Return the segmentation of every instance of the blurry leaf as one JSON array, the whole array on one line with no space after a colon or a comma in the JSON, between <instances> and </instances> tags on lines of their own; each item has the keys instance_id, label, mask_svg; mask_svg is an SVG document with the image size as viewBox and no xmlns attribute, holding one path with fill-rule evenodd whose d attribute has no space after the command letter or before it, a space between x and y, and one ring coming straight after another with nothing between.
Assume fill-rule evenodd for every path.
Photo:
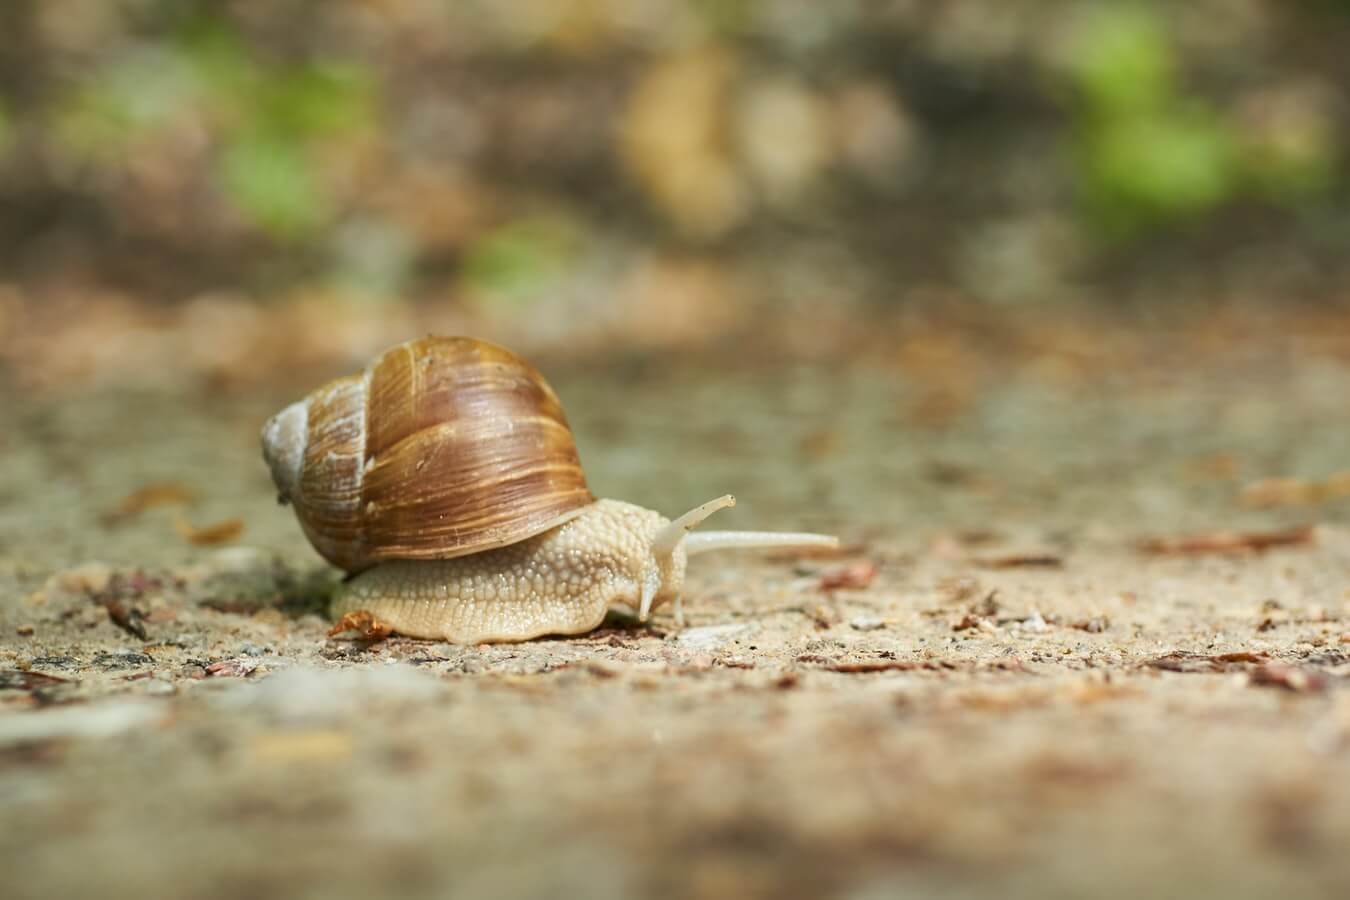
<instances>
[{"instance_id":1,"label":"blurry leaf","mask_svg":"<svg viewBox=\"0 0 1350 900\"><path fill-rule=\"evenodd\" d=\"M1167 101L1173 94L1174 58L1165 24L1154 9L1142 3L1098 3L1073 32L1067 58L1072 77L1094 114L1109 115L1154 108Z\"/></svg>"},{"instance_id":2,"label":"blurry leaf","mask_svg":"<svg viewBox=\"0 0 1350 900\"><path fill-rule=\"evenodd\" d=\"M355 66L326 63L315 65L291 72L274 75L263 85L259 113L278 131L299 136L323 136L362 128L372 119L370 80L364 71Z\"/></svg>"},{"instance_id":3,"label":"blurry leaf","mask_svg":"<svg viewBox=\"0 0 1350 900\"><path fill-rule=\"evenodd\" d=\"M225 105L240 127L266 131L271 134L298 137L316 137L364 127L372 118L372 95L370 74L356 64L325 61L282 67L259 64L233 30L216 21L197 22L183 41L185 55L217 100Z\"/></svg>"},{"instance_id":4,"label":"blurry leaf","mask_svg":"<svg viewBox=\"0 0 1350 900\"><path fill-rule=\"evenodd\" d=\"M756 0L695 0L693 5L699 16L712 31L729 34L745 31L753 24Z\"/></svg>"},{"instance_id":5,"label":"blurry leaf","mask_svg":"<svg viewBox=\"0 0 1350 900\"><path fill-rule=\"evenodd\" d=\"M258 67L234 31L223 23L214 19L192 23L193 27L179 39L185 56L191 63L204 83L219 96L243 96L250 93L259 76Z\"/></svg>"},{"instance_id":6,"label":"blurry leaf","mask_svg":"<svg viewBox=\"0 0 1350 900\"><path fill-rule=\"evenodd\" d=\"M1087 138L1085 150L1085 173L1090 197L1103 224L1128 229L1158 219L1168 219L1209 209L1226 199L1231 188L1233 149L1229 135L1208 117L1198 114L1175 114L1128 117L1106 124Z\"/></svg>"},{"instance_id":7,"label":"blurry leaf","mask_svg":"<svg viewBox=\"0 0 1350 900\"><path fill-rule=\"evenodd\" d=\"M575 241L570 230L560 223L542 220L526 220L508 224L490 233L469 247L464 263L464 277L469 284L490 293L518 300L526 298L560 271L573 254Z\"/></svg>"},{"instance_id":8,"label":"blurry leaf","mask_svg":"<svg viewBox=\"0 0 1350 900\"><path fill-rule=\"evenodd\" d=\"M293 142L270 137L253 135L240 138L227 147L220 163L219 176L221 186L228 200L253 223L275 238L297 237L323 224L329 214L327 199L316 182L302 147Z\"/></svg>"}]
</instances>

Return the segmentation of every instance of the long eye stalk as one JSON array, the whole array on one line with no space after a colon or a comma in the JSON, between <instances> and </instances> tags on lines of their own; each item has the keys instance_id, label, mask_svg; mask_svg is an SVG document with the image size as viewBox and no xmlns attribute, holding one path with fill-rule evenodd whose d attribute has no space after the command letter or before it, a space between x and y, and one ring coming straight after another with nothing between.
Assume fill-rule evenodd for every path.
<instances>
[{"instance_id":1,"label":"long eye stalk","mask_svg":"<svg viewBox=\"0 0 1350 900\"><path fill-rule=\"evenodd\" d=\"M691 556L699 553L725 549L802 549L835 548L840 544L837 537L822 534L793 532L723 531L712 531L689 534L685 540L686 553Z\"/></svg>"},{"instance_id":2,"label":"long eye stalk","mask_svg":"<svg viewBox=\"0 0 1350 900\"><path fill-rule=\"evenodd\" d=\"M838 547L838 538L827 535L793 532L725 531L689 533L715 512L736 505L733 495L725 495L700 505L674 520L659 531L653 541L652 550L655 555L670 554L683 539L685 549L688 555L723 549L809 549Z\"/></svg>"}]
</instances>

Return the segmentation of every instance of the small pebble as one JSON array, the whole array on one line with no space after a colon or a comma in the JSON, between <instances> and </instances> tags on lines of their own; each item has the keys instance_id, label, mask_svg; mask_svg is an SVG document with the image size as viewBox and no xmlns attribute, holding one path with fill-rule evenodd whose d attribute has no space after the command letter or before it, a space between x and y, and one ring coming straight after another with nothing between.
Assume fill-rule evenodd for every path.
<instances>
[{"instance_id":1,"label":"small pebble","mask_svg":"<svg viewBox=\"0 0 1350 900\"><path fill-rule=\"evenodd\" d=\"M17 635L26 637L33 635L35 630L33 625L29 624L24 624L16 627L15 631Z\"/></svg>"},{"instance_id":2,"label":"small pebble","mask_svg":"<svg viewBox=\"0 0 1350 900\"><path fill-rule=\"evenodd\" d=\"M872 631L881 629L885 627L885 622L880 618L873 616L858 616L849 621L850 626L854 629L860 631Z\"/></svg>"},{"instance_id":3,"label":"small pebble","mask_svg":"<svg viewBox=\"0 0 1350 900\"><path fill-rule=\"evenodd\" d=\"M1030 615L1021 622L1021 628L1026 631L1038 633L1047 631L1049 626L1041 614L1037 611L1032 611Z\"/></svg>"}]
</instances>

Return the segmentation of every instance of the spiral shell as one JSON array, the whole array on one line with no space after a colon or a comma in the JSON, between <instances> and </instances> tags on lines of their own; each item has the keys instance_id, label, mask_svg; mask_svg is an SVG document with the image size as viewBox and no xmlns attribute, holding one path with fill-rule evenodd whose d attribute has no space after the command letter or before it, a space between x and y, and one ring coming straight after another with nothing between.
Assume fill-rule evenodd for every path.
<instances>
[{"instance_id":1,"label":"spiral shell","mask_svg":"<svg viewBox=\"0 0 1350 900\"><path fill-rule=\"evenodd\" d=\"M478 339L430 337L395 346L377 358L362 374L335 380L278 413L262 428L263 451L282 501L292 503L303 530L319 554L351 573L388 559L449 559L515 543L565 523L593 503L565 415L556 393L531 365L505 349Z\"/></svg>"}]
</instances>

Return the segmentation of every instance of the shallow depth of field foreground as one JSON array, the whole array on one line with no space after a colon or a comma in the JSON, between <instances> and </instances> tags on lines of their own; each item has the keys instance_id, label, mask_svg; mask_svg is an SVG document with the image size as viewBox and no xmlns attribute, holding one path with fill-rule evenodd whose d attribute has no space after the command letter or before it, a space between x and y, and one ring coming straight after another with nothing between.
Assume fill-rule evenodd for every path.
<instances>
[{"instance_id":1,"label":"shallow depth of field foreground","mask_svg":"<svg viewBox=\"0 0 1350 900\"><path fill-rule=\"evenodd\" d=\"M884 364L660 372L630 379L560 367L555 372L597 492L673 511L726 488L741 496L732 524L837 530L847 546L834 558L726 554L694 560L683 632L663 612L647 629L618 619L586 637L468 648L396 637L373 642L328 637L321 601L332 579L273 495L254 445L254 425L286 396L220 400L204 417L200 397L173 391L73 394L57 409L6 395L0 533L0 793L5 823L0 848L15 896L434 895L444 889L501 896L883 896L994 891L1013 896L1135 896L1161 883L1204 896L1335 896L1350 875L1342 848L1350 834L1350 629L1341 411L1350 371L1307 336L1298 355L1235 344L1201 358L1156 344L1146 366L1117 355L1107 373L1052 353L1001 372L939 429L915 412L936 401ZM1328 474L1322 480L1257 476L1289 467Z\"/></svg>"}]
</instances>

